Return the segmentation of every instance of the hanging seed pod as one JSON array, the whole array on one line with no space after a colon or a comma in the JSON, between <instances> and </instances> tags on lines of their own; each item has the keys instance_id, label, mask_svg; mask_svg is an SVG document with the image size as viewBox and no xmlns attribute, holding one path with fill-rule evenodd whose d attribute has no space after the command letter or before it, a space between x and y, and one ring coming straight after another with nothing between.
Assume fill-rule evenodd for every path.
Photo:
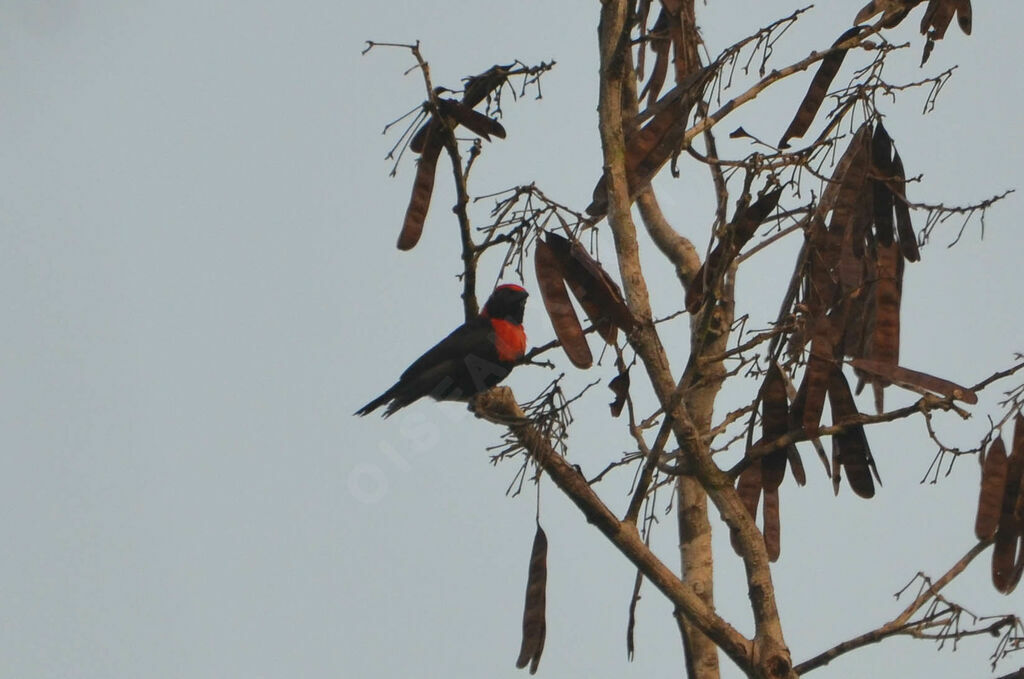
<instances>
[{"instance_id":1,"label":"hanging seed pod","mask_svg":"<svg viewBox=\"0 0 1024 679\"><path fill-rule=\"evenodd\" d=\"M813 77L807 92L798 109L796 114L779 143L779 148L788 148L790 139L802 137L808 130L823 102L833 80L838 73L846 55L847 50L838 50L827 55L821 60L818 70ZM842 34L835 42L834 47L859 34L863 28L859 26L855 26Z\"/></svg>"},{"instance_id":2,"label":"hanging seed pod","mask_svg":"<svg viewBox=\"0 0 1024 679\"><path fill-rule=\"evenodd\" d=\"M980 540L990 539L995 536L999 524L1006 485L1008 460L1003 442L999 436L992 443L986 456L982 468L980 493L975 526L976 537Z\"/></svg>"},{"instance_id":3,"label":"hanging seed pod","mask_svg":"<svg viewBox=\"0 0 1024 679\"><path fill-rule=\"evenodd\" d=\"M530 675L536 673L544 646L546 633L546 619L547 537L538 523L531 553L524 607L522 643L520 653L516 662L516 667L521 669L530 664Z\"/></svg>"},{"instance_id":4,"label":"hanging seed pod","mask_svg":"<svg viewBox=\"0 0 1024 679\"><path fill-rule=\"evenodd\" d=\"M593 362L593 357L578 317L573 307L566 288L559 259L550 246L544 241L536 239L534 256L535 270L543 302L556 335L561 343L563 350L575 366L582 369L589 368Z\"/></svg>"}]
</instances>

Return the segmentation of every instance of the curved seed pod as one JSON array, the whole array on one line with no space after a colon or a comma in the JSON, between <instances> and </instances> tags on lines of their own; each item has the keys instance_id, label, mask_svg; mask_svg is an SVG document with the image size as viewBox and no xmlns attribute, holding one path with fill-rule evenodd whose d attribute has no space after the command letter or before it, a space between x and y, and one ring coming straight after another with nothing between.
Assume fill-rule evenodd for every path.
<instances>
[{"instance_id":1,"label":"curved seed pod","mask_svg":"<svg viewBox=\"0 0 1024 679\"><path fill-rule=\"evenodd\" d=\"M794 118L779 143L779 148L788 148L790 139L802 137L808 130L827 94L829 86L837 74L845 58L847 50L838 50L827 55L821 60L818 70L815 74ZM855 26L842 34L835 42L833 46L841 44L847 40L861 33L862 27Z\"/></svg>"},{"instance_id":2,"label":"curved seed pod","mask_svg":"<svg viewBox=\"0 0 1024 679\"><path fill-rule=\"evenodd\" d=\"M998 527L1005 493L1008 462L1004 444L1000 437L996 437L992 443L982 466L981 481L981 487L975 525L976 537L980 540L992 538L995 534Z\"/></svg>"},{"instance_id":3,"label":"curved seed pod","mask_svg":"<svg viewBox=\"0 0 1024 679\"><path fill-rule=\"evenodd\" d=\"M868 498L873 497L875 491L872 476L872 471L877 478L877 472L866 436L862 425L855 425L847 428L844 432L833 435L833 460L842 465L852 490L861 497ZM842 370L836 369L832 374L828 387L829 399L834 422L858 413L852 392Z\"/></svg>"},{"instance_id":4,"label":"curved seed pod","mask_svg":"<svg viewBox=\"0 0 1024 679\"><path fill-rule=\"evenodd\" d=\"M563 350L575 366L582 369L590 368L593 358L578 317L571 303L564 281L562 268L557 257L550 246L538 238L535 244L535 270L543 302L553 326L555 333L562 345Z\"/></svg>"},{"instance_id":5,"label":"curved seed pod","mask_svg":"<svg viewBox=\"0 0 1024 679\"><path fill-rule=\"evenodd\" d=\"M429 208L435 179L437 162L442 148L439 135L431 134L428 139L422 154L418 161L416 175L414 180L412 193L397 243L397 247L401 250L408 250L415 246L422 235L422 231Z\"/></svg>"},{"instance_id":6,"label":"curved seed pod","mask_svg":"<svg viewBox=\"0 0 1024 679\"><path fill-rule=\"evenodd\" d=\"M520 669L530 665L530 675L536 673L544 646L546 633L546 585L547 569L546 560L548 543L544 532L538 523L531 553L524 607L522 643L520 652L515 666Z\"/></svg>"}]
</instances>

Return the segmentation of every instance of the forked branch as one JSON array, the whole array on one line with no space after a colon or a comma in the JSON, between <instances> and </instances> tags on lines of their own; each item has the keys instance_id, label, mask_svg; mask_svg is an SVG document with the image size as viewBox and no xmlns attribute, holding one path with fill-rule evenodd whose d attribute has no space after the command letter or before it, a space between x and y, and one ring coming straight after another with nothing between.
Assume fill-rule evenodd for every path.
<instances>
[{"instance_id":1,"label":"forked branch","mask_svg":"<svg viewBox=\"0 0 1024 679\"><path fill-rule=\"evenodd\" d=\"M800 676L825 665L840 656L860 648L880 642L888 638L899 635L945 639L954 639L980 632L997 635L1003 629L1014 624L1019 624L1013 616L1003 616L993 623L976 630L958 631L956 635L946 634L930 634L926 630L938 626L944 629L948 628L946 617L958 614L960 607L950 606L930 611L919 620L911 621L912 617L926 606L938 600L939 594L948 584L965 570L969 564L991 544L989 540L977 543L941 577L932 583L927 582L918 595L900 614L880 627L843 642L797 665L794 669Z\"/></svg>"}]
</instances>

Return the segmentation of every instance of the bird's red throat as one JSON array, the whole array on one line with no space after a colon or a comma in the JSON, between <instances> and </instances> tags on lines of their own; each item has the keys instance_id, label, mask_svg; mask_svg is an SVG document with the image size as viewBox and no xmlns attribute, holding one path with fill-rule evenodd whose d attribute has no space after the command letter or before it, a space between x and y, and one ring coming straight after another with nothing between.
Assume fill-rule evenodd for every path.
<instances>
[{"instance_id":1,"label":"bird's red throat","mask_svg":"<svg viewBox=\"0 0 1024 679\"><path fill-rule=\"evenodd\" d=\"M506 362L512 362L517 360L525 354L526 344L526 335L522 326L505 320L497 319L491 319L491 324L495 331L495 343L499 360Z\"/></svg>"}]
</instances>

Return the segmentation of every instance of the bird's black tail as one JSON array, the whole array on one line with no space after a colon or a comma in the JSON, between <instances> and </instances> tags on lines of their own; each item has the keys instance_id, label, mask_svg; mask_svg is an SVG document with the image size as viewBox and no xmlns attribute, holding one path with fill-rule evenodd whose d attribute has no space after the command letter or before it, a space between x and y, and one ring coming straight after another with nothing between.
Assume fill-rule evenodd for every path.
<instances>
[{"instance_id":1,"label":"bird's black tail","mask_svg":"<svg viewBox=\"0 0 1024 679\"><path fill-rule=\"evenodd\" d=\"M364 416L372 412L381 406L387 403L393 399L393 395L390 390L370 402L355 412L353 415Z\"/></svg>"}]
</instances>

